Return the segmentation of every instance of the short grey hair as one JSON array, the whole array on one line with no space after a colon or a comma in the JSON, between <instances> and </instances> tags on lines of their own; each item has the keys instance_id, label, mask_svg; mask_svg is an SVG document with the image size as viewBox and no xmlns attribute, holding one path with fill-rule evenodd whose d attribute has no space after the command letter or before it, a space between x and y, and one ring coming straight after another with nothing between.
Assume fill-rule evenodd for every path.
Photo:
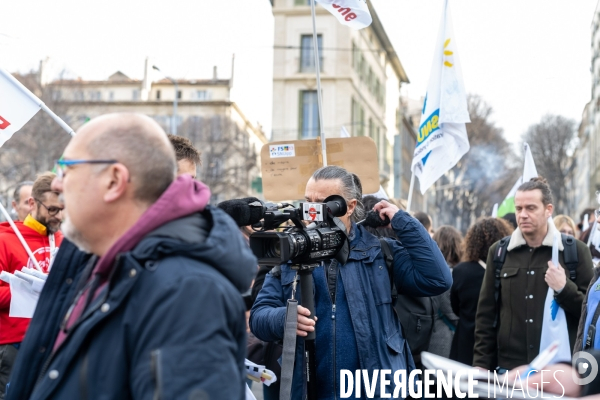
<instances>
[{"instance_id":1,"label":"short grey hair","mask_svg":"<svg viewBox=\"0 0 600 400\"><path fill-rule=\"evenodd\" d=\"M99 159L114 159L126 166L130 173L130 178L134 186L134 198L148 204L154 203L174 180L177 172L177 166L174 149L170 145L163 130L151 118L138 114L122 114L118 120L88 143L87 150L92 157Z\"/></svg>"},{"instance_id":2,"label":"short grey hair","mask_svg":"<svg viewBox=\"0 0 600 400\"><path fill-rule=\"evenodd\" d=\"M312 179L316 181L321 180L339 180L342 193L338 193L347 201L354 199L358 200L355 210L351 216L352 220L356 222L363 219L365 213L364 206L362 202L362 185L358 176L339 166L327 166L319 169L312 174Z\"/></svg>"},{"instance_id":3,"label":"short grey hair","mask_svg":"<svg viewBox=\"0 0 600 400\"><path fill-rule=\"evenodd\" d=\"M21 189L26 186L33 186L34 182L32 181L23 181L19 183L16 185L13 195L13 200L17 203L21 202L20 193Z\"/></svg>"}]
</instances>

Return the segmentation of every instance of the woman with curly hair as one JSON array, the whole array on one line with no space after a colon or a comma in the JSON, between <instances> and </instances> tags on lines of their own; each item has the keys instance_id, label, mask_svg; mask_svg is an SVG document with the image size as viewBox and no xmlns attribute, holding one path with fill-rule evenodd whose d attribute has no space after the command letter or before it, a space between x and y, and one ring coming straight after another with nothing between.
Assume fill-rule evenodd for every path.
<instances>
[{"instance_id":1,"label":"woman with curly hair","mask_svg":"<svg viewBox=\"0 0 600 400\"><path fill-rule=\"evenodd\" d=\"M450 292L450 297L452 309L459 319L457 329L453 339L449 358L471 366L473 361L475 318L480 291L484 275L489 250L492 245L504 237L511 235L513 231L512 226L504 219L488 217L481 219L470 228L463 243L462 262L453 268L453 285Z\"/></svg>"}]
</instances>

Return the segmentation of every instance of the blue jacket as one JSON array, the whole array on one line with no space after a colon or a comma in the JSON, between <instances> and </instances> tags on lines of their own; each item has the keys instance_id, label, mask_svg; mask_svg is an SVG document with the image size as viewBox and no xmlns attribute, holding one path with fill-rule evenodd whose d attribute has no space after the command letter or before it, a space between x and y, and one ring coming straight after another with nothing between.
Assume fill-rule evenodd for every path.
<instances>
[{"instance_id":1,"label":"blue jacket","mask_svg":"<svg viewBox=\"0 0 600 400\"><path fill-rule=\"evenodd\" d=\"M256 268L256 261L230 217L220 210L209 207L202 214L198 213L169 222L148 235L131 251L120 254L108 288L88 307L79 326L70 333L62 347L46 361L47 365L35 374L39 379L27 398L34 399L173 399L177 398L244 399L245 379L244 359L246 343L245 307L239 292L248 288ZM18 378L10 383L11 388L22 384Z\"/></svg>"},{"instance_id":2,"label":"blue jacket","mask_svg":"<svg viewBox=\"0 0 600 400\"><path fill-rule=\"evenodd\" d=\"M361 369L369 370L371 375L374 369L414 370L414 363L392 305L391 286L379 239L362 227L353 224L354 237L350 243L351 251L347 263L341 267L337 282L336 309L332 309L328 293L322 293L325 276L322 266L313 271L315 286L315 308L318 319L316 326L317 371L323 372L323 364L332 369L328 377L317 376L319 399L339 398L339 368L335 365L341 360L347 366L358 360ZM419 222L404 211L399 211L392 220L392 227L401 241L389 241L394 257L394 280L399 293L415 296L434 296L447 291L452 285L451 273L437 245ZM290 298L295 274L287 265L282 265L280 277L268 275L252 309L250 319L250 329L260 340L275 341L283 339L286 301ZM303 340L298 337L292 392L292 399L302 399L304 394L303 357ZM325 341L319 334L320 329L332 336L330 342L334 349L318 347ZM358 352L355 356L343 355L353 348ZM343 344L336 346L335 338L342 337ZM380 397L379 388L377 384L375 399ZM297 297L301 305L301 294ZM340 308L347 310L340 314Z\"/></svg>"}]
</instances>

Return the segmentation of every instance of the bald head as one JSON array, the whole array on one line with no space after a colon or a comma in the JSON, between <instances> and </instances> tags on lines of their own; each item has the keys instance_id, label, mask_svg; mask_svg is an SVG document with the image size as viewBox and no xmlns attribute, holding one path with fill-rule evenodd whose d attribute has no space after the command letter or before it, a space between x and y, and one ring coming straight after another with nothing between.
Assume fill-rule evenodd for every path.
<instances>
[{"instance_id":1,"label":"bald head","mask_svg":"<svg viewBox=\"0 0 600 400\"><path fill-rule=\"evenodd\" d=\"M154 120L142 114L124 113L106 114L95 118L83 126L73 140L71 144L82 146L89 155L91 159L116 160L126 166L129 171L131 182L134 188L134 198L145 203L152 203L158 199L175 178L177 169L175 154L166 134Z\"/></svg>"}]
</instances>

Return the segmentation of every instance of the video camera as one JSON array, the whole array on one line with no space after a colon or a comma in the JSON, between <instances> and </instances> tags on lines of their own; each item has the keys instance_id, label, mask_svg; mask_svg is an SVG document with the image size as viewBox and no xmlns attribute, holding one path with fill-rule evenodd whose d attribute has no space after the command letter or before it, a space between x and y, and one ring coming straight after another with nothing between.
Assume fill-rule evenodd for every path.
<instances>
[{"instance_id":1,"label":"video camera","mask_svg":"<svg viewBox=\"0 0 600 400\"><path fill-rule=\"evenodd\" d=\"M337 259L342 265L346 262L349 254L349 243L345 227L338 217L345 215L347 211L347 205L345 199L338 195L331 195L322 203L301 203L297 208L290 204L284 203L264 203L254 198L235 200L222 203L218 205L236 220L239 226L252 225L255 232L250 235L249 242L250 248L258 259L259 265L274 266L289 262L294 266L303 265L314 265L325 260ZM280 231L273 231L289 221L293 224ZM308 221L307 225L302 221Z\"/></svg>"}]
</instances>

